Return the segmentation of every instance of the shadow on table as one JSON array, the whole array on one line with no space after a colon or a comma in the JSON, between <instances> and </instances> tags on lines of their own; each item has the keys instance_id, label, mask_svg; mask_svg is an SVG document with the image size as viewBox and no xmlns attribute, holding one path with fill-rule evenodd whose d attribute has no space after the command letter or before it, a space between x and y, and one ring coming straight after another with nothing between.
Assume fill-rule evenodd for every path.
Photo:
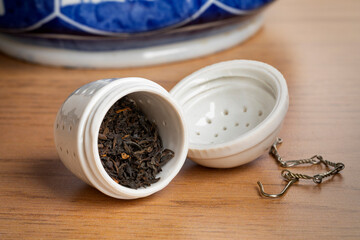
<instances>
[{"instance_id":1,"label":"shadow on table","mask_svg":"<svg viewBox=\"0 0 360 240\"><path fill-rule=\"evenodd\" d=\"M58 199L62 201L73 202L85 202L94 204L103 205L105 200L107 204L112 203L117 204L122 203L126 205L132 204L136 202L147 201L144 199L151 199L152 196L145 198L132 201L121 200L110 197L102 193L96 189L90 186L78 178L73 174L63 165L59 159L50 159L48 160L37 160L33 165L33 174L39 182L39 187L44 189L48 194L49 198L54 198Z\"/></svg>"},{"instance_id":2,"label":"shadow on table","mask_svg":"<svg viewBox=\"0 0 360 240\"><path fill-rule=\"evenodd\" d=\"M170 185L165 189L155 194L145 198L137 199L131 201L115 199L104 194L80 180L74 175L63 165L59 159L55 158L56 159L42 160L38 160L31 166L33 166L32 170L33 174L38 181L39 188L44 189L44 191L49 198L55 198L61 201L67 202L84 203L84 202L93 204L103 206L105 200L107 204L124 204L124 206L129 206L140 203L145 204L151 202L155 199L162 198L166 199L165 195L171 194L170 198L177 198L178 190L178 184L182 185L183 183L192 184L208 184L207 180L216 179L220 179L225 183L234 184L233 180L230 181L231 176L240 176L247 172L257 164L257 160L235 168L227 169L218 169L203 167L192 162L188 159L178 175ZM184 192L186 189L182 189Z\"/></svg>"},{"instance_id":3,"label":"shadow on table","mask_svg":"<svg viewBox=\"0 0 360 240\"><path fill-rule=\"evenodd\" d=\"M208 187L209 182L213 183L215 187L223 186L233 187L235 185L239 187L249 185L249 181L254 182L254 188L258 192L256 181L260 180L261 174L255 169L262 169L258 166L268 158L265 154L254 161L238 167L227 169L218 169L203 167L192 162L188 159L179 173L167 188L155 194L145 198L130 201L115 199L104 194L80 180L74 175L63 165L59 159L38 160L33 164L32 173L35 179L38 180L37 186L45 192L46 197L64 202L72 202L76 204L89 203L96 206L103 206L104 202L107 204L116 204L126 207L130 207L140 203L145 205L160 199L173 200L184 194L178 191L193 191L193 185L200 189ZM311 181L301 180L292 186L288 191L298 191L299 194L314 193L318 194L322 191L322 187L328 187L328 184L338 183L343 181L343 175L339 174L327 179L320 184L316 184ZM264 186L266 191L270 193L279 193L286 184L278 175L275 180L269 182L263 181ZM284 197L279 199L286 198L286 194ZM227 189L222 190L227 192Z\"/></svg>"}]
</instances>

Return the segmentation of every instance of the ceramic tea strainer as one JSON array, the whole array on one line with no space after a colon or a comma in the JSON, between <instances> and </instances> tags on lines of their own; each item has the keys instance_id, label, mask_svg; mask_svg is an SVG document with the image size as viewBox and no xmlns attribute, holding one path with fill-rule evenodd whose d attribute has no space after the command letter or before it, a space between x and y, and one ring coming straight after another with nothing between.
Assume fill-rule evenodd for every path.
<instances>
[{"instance_id":1,"label":"ceramic tea strainer","mask_svg":"<svg viewBox=\"0 0 360 240\"><path fill-rule=\"evenodd\" d=\"M276 138L288 108L288 92L286 82L281 73L271 66L261 62L245 60L235 60L215 64L204 68L192 74L179 82L169 93L159 85L149 80L138 78L109 79L96 81L83 86L70 95L58 112L54 128L56 148L62 161L73 173L84 181L110 196L123 199L132 199L148 196L162 189L174 178L181 168L187 156L192 160L204 166L219 168L235 167L250 162L269 150ZM159 174L160 180L147 188L132 189L119 185L110 178L102 166L97 147L97 142L100 125L106 113L115 102L124 96L128 96L135 101L151 121L155 122L158 127L165 148L172 149L175 153L175 157L167 163Z\"/></svg>"}]
</instances>

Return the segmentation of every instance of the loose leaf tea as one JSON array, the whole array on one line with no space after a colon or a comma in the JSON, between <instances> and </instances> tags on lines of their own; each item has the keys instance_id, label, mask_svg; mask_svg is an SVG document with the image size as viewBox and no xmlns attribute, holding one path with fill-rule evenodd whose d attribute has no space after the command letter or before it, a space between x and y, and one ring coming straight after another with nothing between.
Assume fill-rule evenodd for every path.
<instances>
[{"instance_id":1,"label":"loose leaf tea","mask_svg":"<svg viewBox=\"0 0 360 240\"><path fill-rule=\"evenodd\" d=\"M168 149L164 149L157 127L154 123L150 122L133 100L128 97L123 97L112 106L107 113L100 127L98 139L98 144L99 154L104 168L111 178L116 182L124 186L135 189L148 186L160 180L156 176L167 162L174 157L174 152Z\"/></svg>"}]
</instances>

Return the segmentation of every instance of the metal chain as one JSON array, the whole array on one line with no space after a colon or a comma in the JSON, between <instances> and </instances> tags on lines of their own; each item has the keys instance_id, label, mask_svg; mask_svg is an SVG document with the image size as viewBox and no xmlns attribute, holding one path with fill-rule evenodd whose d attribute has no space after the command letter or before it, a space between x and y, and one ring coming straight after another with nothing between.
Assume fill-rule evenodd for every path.
<instances>
[{"instance_id":1,"label":"metal chain","mask_svg":"<svg viewBox=\"0 0 360 240\"><path fill-rule=\"evenodd\" d=\"M329 177L336 174L345 168L344 164L340 162L337 163L326 160L320 155L315 155L310 158L306 159L295 160L283 161L278 151L277 146L282 143L282 138L277 138L275 142L271 147L270 154L279 162L282 167L293 167L298 165L307 164L316 165L322 163L327 167L331 166L335 169L319 174L313 176L309 176L304 174L294 173L288 170L283 170L281 174L288 181L296 178L299 179L312 179L315 183L320 184L323 178Z\"/></svg>"},{"instance_id":2,"label":"metal chain","mask_svg":"<svg viewBox=\"0 0 360 240\"><path fill-rule=\"evenodd\" d=\"M275 142L272 146L270 150L270 154L276 159L280 166L285 168L290 167L306 164L316 165L321 163L328 167L333 167L333 169L323 173L312 176L307 175L298 173L294 173L286 169L281 172L282 177L289 182L284 189L278 194L269 194L264 192L263 186L260 181L258 184L260 188L260 192L263 196L276 198L282 196L291 185L301 179L308 180L313 180L315 183L320 184L324 178L331 177L329 176L335 175L345 168L344 164L340 162L337 163L326 160L320 155L315 155L309 158L305 159L294 160L284 161L281 157L276 146L282 143L282 138L277 138Z\"/></svg>"}]
</instances>

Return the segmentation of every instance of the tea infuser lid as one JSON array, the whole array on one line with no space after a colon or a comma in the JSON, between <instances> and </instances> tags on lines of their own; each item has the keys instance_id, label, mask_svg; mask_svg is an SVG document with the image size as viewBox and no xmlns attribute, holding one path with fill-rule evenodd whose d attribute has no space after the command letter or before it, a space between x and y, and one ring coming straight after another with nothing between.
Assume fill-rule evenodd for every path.
<instances>
[{"instance_id":1,"label":"tea infuser lid","mask_svg":"<svg viewBox=\"0 0 360 240\"><path fill-rule=\"evenodd\" d=\"M179 82L170 92L182 108L187 126L189 139L189 158L202 165L210 167L225 168L239 166L255 159L268 150L276 138L288 108L289 97L286 82L281 73L273 67L267 64L255 61L245 60L233 60L212 65L196 71Z\"/></svg>"}]
</instances>

